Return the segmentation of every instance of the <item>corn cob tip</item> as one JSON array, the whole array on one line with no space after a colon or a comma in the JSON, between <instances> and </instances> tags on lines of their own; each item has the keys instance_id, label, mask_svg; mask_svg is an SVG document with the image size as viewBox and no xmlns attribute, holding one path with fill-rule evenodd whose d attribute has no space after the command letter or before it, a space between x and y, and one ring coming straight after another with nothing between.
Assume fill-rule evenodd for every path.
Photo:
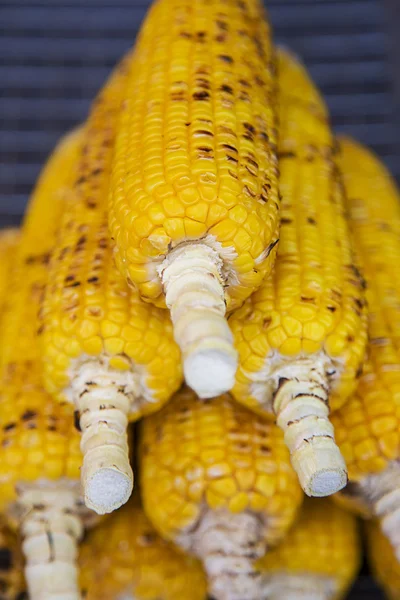
<instances>
[{"instance_id":1,"label":"corn cob tip","mask_svg":"<svg viewBox=\"0 0 400 600\"><path fill-rule=\"evenodd\" d=\"M101 468L95 472L93 476L85 480L85 503L87 507L92 509L98 514L104 514L112 512L126 503L131 495L133 487L133 477L129 474L124 473L119 470L107 468ZM103 448L99 454L103 455Z\"/></svg>"},{"instance_id":2,"label":"corn cob tip","mask_svg":"<svg viewBox=\"0 0 400 600\"><path fill-rule=\"evenodd\" d=\"M81 448L83 459L81 477L86 506L99 514L109 513L123 505L130 497L133 487L133 473L129 462L128 429L128 414L131 408L132 398L137 398L137 382L130 372L117 371L98 361L85 361L74 373L72 384L73 397L77 399L76 408L80 414Z\"/></svg>"},{"instance_id":3,"label":"corn cob tip","mask_svg":"<svg viewBox=\"0 0 400 600\"><path fill-rule=\"evenodd\" d=\"M218 252L205 243L186 243L171 251L159 270L166 297L166 303L171 312L171 316L174 329L174 337L182 352L185 378L189 386L202 398L211 398L228 391L233 387L237 366L237 354L233 346L233 337L225 317L226 309L224 289L223 264Z\"/></svg>"},{"instance_id":4,"label":"corn cob tip","mask_svg":"<svg viewBox=\"0 0 400 600\"><path fill-rule=\"evenodd\" d=\"M56 598L60 600L80 600L77 564L77 549L78 543L83 534L83 521L86 509L82 509L80 496L76 482L63 482L59 480L54 484L43 480L19 492L18 511L23 517L20 526L23 540L22 547L26 559L25 574L29 592L29 597L33 600L44 600L50 598Z\"/></svg>"},{"instance_id":5,"label":"corn cob tip","mask_svg":"<svg viewBox=\"0 0 400 600\"><path fill-rule=\"evenodd\" d=\"M400 465L396 462L392 462L384 471L369 476L360 482L360 486L369 504L371 504L373 512L380 520L380 526L393 548L397 559L400 561Z\"/></svg>"},{"instance_id":6,"label":"corn cob tip","mask_svg":"<svg viewBox=\"0 0 400 600\"><path fill-rule=\"evenodd\" d=\"M328 496L344 488L347 483L347 474L346 465L342 456L334 441L330 438L322 437L314 437L309 443L301 447L298 451L294 451L292 455L292 464L298 476L300 484L305 493L309 496L318 497L323 497Z\"/></svg>"},{"instance_id":7,"label":"corn cob tip","mask_svg":"<svg viewBox=\"0 0 400 600\"><path fill-rule=\"evenodd\" d=\"M283 431L285 435L285 442L290 451L292 464L298 476L301 485L305 493L310 496L322 497L334 494L345 486L347 482L347 471L345 462L334 439L334 429L329 420L328 393L328 385L324 366L307 361L303 361L280 370L273 407L277 417L277 424Z\"/></svg>"}]
</instances>

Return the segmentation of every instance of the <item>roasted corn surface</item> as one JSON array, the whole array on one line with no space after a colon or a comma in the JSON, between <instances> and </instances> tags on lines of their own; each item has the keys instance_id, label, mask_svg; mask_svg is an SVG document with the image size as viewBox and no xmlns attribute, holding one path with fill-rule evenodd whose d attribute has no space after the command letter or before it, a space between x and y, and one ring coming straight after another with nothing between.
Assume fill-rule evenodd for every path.
<instances>
[{"instance_id":1,"label":"roasted corn surface","mask_svg":"<svg viewBox=\"0 0 400 600\"><path fill-rule=\"evenodd\" d=\"M237 404L227 394L202 403L191 390L182 389L162 411L145 419L142 424L140 461L141 471L141 486L145 511L161 535L202 559L209 581L209 593L217 600L260 598L260 578L254 569L254 562L283 537L292 523L302 499L301 490L291 466L281 431L273 422L266 421Z\"/></svg>"},{"instance_id":2,"label":"roasted corn surface","mask_svg":"<svg viewBox=\"0 0 400 600\"><path fill-rule=\"evenodd\" d=\"M274 55L269 27L260 0L157 0L142 25L125 92L114 157L110 196L110 229L116 244L117 265L130 284L138 288L142 298L158 306L167 306L171 312L175 337L182 351L186 381L202 397L211 397L231 389L238 360L224 313L238 307L259 285L272 266L278 237L279 200L277 187L276 130L276 85Z\"/></svg>"},{"instance_id":3,"label":"roasted corn surface","mask_svg":"<svg viewBox=\"0 0 400 600\"><path fill-rule=\"evenodd\" d=\"M282 204L280 241L277 259L272 276L265 279L259 290L229 319L239 356L239 367L233 392L235 399L257 412L274 416L285 434L285 441L290 450L292 462L303 488L309 496L326 496L340 489L346 484L346 466L334 441L334 430L328 419L330 408L338 408L354 388L364 355L366 339L366 320L363 281L355 264L344 212L342 184L335 161L335 146L324 102L301 63L289 53L280 51L278 69L281 130L279 144Z\"/></svg>"},{"instance_id":4,"label":"roasted corn surface","mask_svg":"<svg viewBox=\"0 0 400 600\"><path fill-rule=\"evenodd\" d=\"M125 597L137 600L206 600L207 596L205 575L198 560L185 554L170 543L160 537L144 513L137 496L89 534L82 546L80 556L82 596L87 600L118 600Z\"/></svg>"},{"instance_id":5,"label":"roasted corn surface","mask_svg":"<svg viewBox=\"0 0 400 600\"><path fill-rule=\"evenodd\" d=\"M25 585L23 574L23 561L20 543L15 534L8 529L4 523L0 523L0 598L3 600L23 600L24 597Z\"/></svg>"},{"instance_id":6,"label":"roasted corn surface","mask_svg":"<svg viewBox=\"0 0 400 600\"><path fill-rule=\"evenodd\" d=\"M366 523L365 528L367 536L367 552L369 564L375 578L384 591L386 596L390 600L400 600L400 564L390 543L381 530L379 523L375 521Z\"/></svg>"},{"instance_id":7,"label":"roasted corn surface","mask_svg":"<svg viewBox=\"0 0 400 600\"><path fill-rule=\"evenodd\" d=\"M179 349L174 341L168 313L142 301L134 290L130 290L114 265L112 248L107 229L107 194L117 118L131 58L129 53L115 71L94 103L84 133L83 145L75 172L75 176L60 226L59 235L50 267L50 282L42 306L40 332L44 357L45 382L48 390L62 402L67 400L75 406L82 431L81 446L83 454L82 480L86 504L99 513L110 512L125 502L132 492L133 476L129 461L126 429L129 422L162 407L181 384L182 378Z\"/></svg>"},{"instance_id":8,"label":"roasted corn surface","mask_svg":"<svg viewBox=\"0 0 400 600\"><path fill-rule=\"evenodd\" d=\"M78 434L75 429L72 406L56 404L43 388L41 357L37 332L39 326L37 316L41 296L47 281L49 256L52 250L65 195L68 191L82 138L81 129L63 139L46 165L33 194L22 229L20 242L7 292L7 301L2 318L0 398L0 508L7 521L18 527L22 538L26 562L25 573L31 600L41 600L45 598L66 598L70 600L79 599L75 561L77 543L82 533L83 525L91 522L92 516L84 507L80 493L79 470L81 459Z\"/></svg>"},{"instance_id":9,"label":"roasted corn surface","mask_svg":"<svg viewBox=\"0 0 400 600\"><path fill-rule=\"evenodd\" d=\"M382 527L393 543L400 559L400 530L397 513L400 508L400 470L398 463L400 456L400 278L398 270L400 255L400 194L386 168L368 149L349 139L340 139L340 162L343 172L348 199L347 208L351 230L360 262L367 282L367 297L369 309L368 324L369 343L367 356L357 390L349 403L332 417L339 445L348 466L350 480L358 483L358 492L381 520Z\"/></svg>"},{"instance_id":10,"label":"roasted corn surface","mask_svg":"<svg viewBox=\"0 0 400 600\"><path fill-rule=\"evenodd\" d=\"M7 301L9 282L13 265L18 242L19 240L19 230L10 228L6 229L0 230L0 254L1 258L0 267L0 316L3 310L4 305Z\"/></svg>"},{"instance_id":11,"label":"roasted corn surface","mask_svg":"<svg viewBox=\"0 0 400 600\"><path fill-rule=\"evenodd\" d=\"M344 598L358 571L360 565L361 551L357 521L354 516L335 505L328 499L307 499L302 506L298 519L283 542L276 548L267 553L257 564L263 576L263 597L272 600L293 600L298 599L311 600L337 600Z\"/></svg>"}]
</instances>

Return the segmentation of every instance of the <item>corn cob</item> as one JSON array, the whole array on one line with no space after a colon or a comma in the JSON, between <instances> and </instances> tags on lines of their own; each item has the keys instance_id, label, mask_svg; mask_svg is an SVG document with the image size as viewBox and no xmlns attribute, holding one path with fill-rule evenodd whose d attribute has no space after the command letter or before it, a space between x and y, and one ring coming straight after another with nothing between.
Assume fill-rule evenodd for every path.
<instances>
[{"instance_id":1,"label":"corn cob","mask_svg":"<svg viewBox=\"0 0 400 600\"><path fill-rule=\"evenodd\" d=\"M375 578L385 592L386 597L390 600L400 600L400 564L395 554L391 545L381 530L378 521L367 522L365 526L367 537L367 551L369 564Z\"/></svg>"},{"instance_id":2,"label":"corn cob","mask_svg":"<svg viewBox=\"0 0 400 600\"><path fill-rule=\"evenodd\" d=\"M0 511L21 533L26 564L25 573L31 600L55 598L62 600L75 600L79 598L75 561L77 544L85 524L89 525L93 520L93 513L85 508L80 494L79 471L81 456L79 449L79 436L75 429L73 411L69 405L59 405L44 391L40 350L37 333L38 325L37 314L43 289L47 282L49 256L54 245L57 228L65 196L68 192L82 139L81 131L64 138L48 162L33 194L23 226L8 293L8 300L2 319L1 385L0 390Z\"/></svg>"},{"instance_id":3,"label":"corn cob","mask_svg":"<svg viewBox=\"0 0 400 600\"><path fill-rule=\"evenodd\" d=\"M259 285L272 266L278 237L279 203L277 188L275 89L275 64L270 32L260 0L157 0L144 23L130 71L117 137L110 194L110 228L116 243L116 259L120 270L146 301L170 308L175 338L182 352L186 381L202 399L231 390L238 361L225 314L239 306Z\"/></svg>"},{"instance_id":4,"label":"corn cob","mask_svg":"<svg viewBox=\"0 0 400 600\"><path fill-rule=\"evenodd\" d=\"M167 312L143 302L135 291L130 291L124 279L116 269L107 230L107 193L116 122L130 58L129 54L112 76L95 102L88 120L82 153L79 159L74 183L62 220L50 272L50 282L40 316L45 379L48 391L61 400L73 403L78 412L82 434L81 447L83 455L82 479L86 505L101 514L116 509L130 497L134 477L129 462L126 430L128 422L156 410L166 403L182 382L179 348L173 340L172 327Z\"/></svg>"},{"instance_id":5,"label":"corn cob","mask_svg":"<svg viewBox=\"0 0 400 600\"><path fill-rule=\"evenodd\" d=\"M394 546L400 560L400 412L399 408L400 392L400 278L397 265L400 258L400 194L386 169L370 151L355 142L345 138L341 140L340 160L348 197L349 221L360 263L367 281L367 299L369 307L368 328L369 338L368 355L358 387L350 402L332 417L339 445L348 465L350 480L357 484L358 492L374 514L379 517L384 531Z\"/></svg>"},{"instance_id":6,"label":"corn cob","mask_svg":"<svg viewBox=\"0 0 400 600\"><path fill-rule=\"evenodd\" d=\"M206 600L207 594L205 577L199 562L176 548L170 543L160 538L145 515L136 496L123 508L108 519L90 534L82 546L80 555L81 577L81 586L85 600L115 600L129 597L138 600Z\"/></svg>"},{"instance_id":7,"label":"corn cob","mask_svg":"<svg viewBox=\"0 0 400 600\"><path fill-rule=\"evenodd\" d=\"M0 265L0 316L3 310L3 305L7 297L7 293L12 266L19 238L19 233L17 229L7 229L0 231L0 254L1 258Z\"/></svg>"},{"instance_id":8,"label":"corn cob","mask_svg":"<svg viewBox=\"0 0 400 600\"><path fill-rule=\"evenodd\" d=\"M0 598L3 600L23 600L25 597L24 593L25 589L25 584L23 576L23 562L20 544L16 536L2 522L0 525Z\"/></svg>"},{"instance_id":9,"label":"corn cob","mask_svg":"<svg viewBox=\"0 0 400 600\"><path fill-rule=\"evenodd\" d=\"M253 567L254 561L265 553L266 548L278 542L286 532L293 521L302 498L302 494L289 461L289 456L280 431L273 422L266 421L233 402L227 394L203 403L189 389L182 389L162 411L144 420L141 437L141 479L144 507L147 514L161 535L202 559L209 581L209 591L216 600L226 600L259 598L259 581Z\"/></svg>"},{"instance_id":10,"label":"corn cob","mask_svg":"<svg viewBox=\"0 0 400 600\"><path fill-rule=\"evenodd\" d=\"M300 512L298 520L285 539L277 548L270 551L256 564L262 574L264 598L271 600L312 600L337 600L344 598L359 569L361 553L357 522L353 516L326 499L306 499Z\"/></svg>"},{"instance_id":11,"label":"corn cob","mask_svg":"<svg viewBox=\"0 0 400 600\"><path fill-rule=\"evenodd\" d=\"M336 408L343 403L354 387L358 370L363 357L366 337L363 282L354 264L344 212L342 187L334 160L334 142L323 100L302 66L293 56L282 51L279 57L280 140L279 145L282 202L280 243L273 277L265 279L259 290L231 317L230 322L239 354L239 367L233 394L236 399L253 410L276 416L278 424L285 433L285 441L291 451L291 459L304 491L311 496L326 496L340 489L346 484L346 466L334 441L334 430L328 419L329 407Z\"/></svg>"}]
</instances>

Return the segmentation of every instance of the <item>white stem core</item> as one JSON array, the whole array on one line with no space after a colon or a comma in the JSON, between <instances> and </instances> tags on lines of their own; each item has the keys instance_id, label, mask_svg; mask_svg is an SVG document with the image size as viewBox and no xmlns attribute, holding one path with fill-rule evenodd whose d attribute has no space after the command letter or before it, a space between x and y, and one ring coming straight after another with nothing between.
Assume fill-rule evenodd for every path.
<instances>
[{"instance_id":1,"label":"white stem core","mask_svg":"<svg viewBox=\"0 0 400 600\"><path fill-rule=\"evenodd\" d=\"M308 573L290 574L286 572L278 572L271 574L266 574L263 578L263 598L268 598L268 600L330 600L336 597L337 587L334 580L329 577L314 575Z\"/></svg>"},{"instance_id":2,"label":"white stem core","mask_svg":"<svg viewBox=\"0 0 400 600\"><path fill-rule=\"evenodd\" d=\"M367 498L372 503L374 514L379 518L381 528L393 547L397 558L400 562L400 464L393 461L385 471L372 475L360 482L360 486Z\"/></svg>"},{"instance_id":3,"label":"white stem core","mask_svg":"<svg viewBox=\"0 0 400 600\"><path fill-rule=\"evenodd\" d=\"M261 600L261 575L254 569L254 562L265 554L266 548L263 532L264 527L257 516L249 513L233 514L226 511L210 511L205 513L191 539L191 549L203 562L208 578L210 595L216 600Z\"/></svg>"},{"instance_id":4,"label":"white stem core","mask_svg":"<svg viewBox=\"0 0 400 600\"><path fill-rule=\"evenodd\" d=\"M342 489L347 484L347 471L345 462L334 440L334 429L329 420L328 395L328 386L325 374L322 370L305 368L302 374L299 368L293 378L281 378L274 399L273 409L277 417L277 424L284 431L286 444L290 451L292 464L298 476L301 486L307 495L319 497L328 496Z\"/></svg>"},{"instance_id":5,"label":"white stem core","mask_svg":"<svg viewBox=\"0 0 400 600\"><path fill-rule=\"evenodd\" d=\"M75 404L80 414L80 426L82 431L81 448L83 455L83 464L81 474L86 506L101 514L109 513L123 505L131 496L133 485L133 474L129 460L129 451L127 431L128 423L128 415L131 409L131 396L134 392L130 389L131 379L125 371L103 372L94 372L93 363L83 364L73 382Z\"/></svg>"},{"instance_id":6,"label":"white stem core","mask_svg":"<svg viewBox=\"0 0 400 600\"><path fill-rule=\"evenodd\" d=\"M237 354L233 346L233 337L227 322L224 289L224 282L222 276L222 261L217 252L205 244L199 243L189 243L178 247L170 252L159 270L166 297L166 303L171 312L175 339L182 352L185 379L189 386L202 398L210 398L228 391L233 387L237 365Z\"/></svg>"},{"instance_id":7,"label":"white stem core","mask_svg":"<svg viewBox=\"0 0 400 600\"><path fill-rule=\"evenodd\" d=\"M22 493L19 499L19 504L26 512L21 524L21 531L23 539L23 550L26 560L25 574L31 600L77 600L81 598L78 582L78 573L76 565L77 555L77 545L83 533L82 522L78 514L76 491L63 487L54 489L30 489Z\"/></svg>"}]
</instances>

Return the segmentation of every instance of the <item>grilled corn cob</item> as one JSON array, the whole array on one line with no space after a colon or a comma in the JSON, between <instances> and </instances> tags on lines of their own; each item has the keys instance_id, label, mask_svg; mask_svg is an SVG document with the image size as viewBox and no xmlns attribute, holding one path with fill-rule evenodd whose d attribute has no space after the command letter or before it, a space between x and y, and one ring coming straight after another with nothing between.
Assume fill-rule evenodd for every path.
<instances>
[{"instance_id":1,"label":"grilled corn cob","mask_svg":"<svg viewBox=\"0 0 400 600\"><path fill-rule=\"evenodd\" d=\"M23 562L20 544L16 536L2 522L0 525L0 598L3 600L23 600L25 597L24 593L25 589L25 584L23 576Z\"/></svg>"},{"instance_id":2,"label":"grilled corn cob","mask_svg":"<svg viewBox=\"0 0 400 600\"><path fill-rule=\"evenodd\" d=\"M79 449L79 434L75 431L73 412L69 405L59 405L45 392L43 386L41 358L37 333L38 326L37 315L41 295L47 282L49 256L53 246L65 195L68 191L82 138L80 130L64 139L50 159L34 191L23 226L8 293L8 300L2 318L1 378L0 393L0 510L12 524L20 530L26 562L25 573L31 600L41 600L51 598L74 600L79 598L75 560L77 543L82 533L83 525L92 523L93 514L85 508L80 494L79 475L81 456Z\"/></svg>"},{"instance_id":3,"label":"grilled corn cob","mask_svg":"<svg viewBox=\"0 0 400 600\"><path fill-rule=\"evenodd\" d=\"M385 592L385 594L389 600L400 600L400 564L388 540L381 530L378 522L372 521L365 524L367 538L367 551L369 564L375 578Z\"/></svg>"},{"instance_id":4,"label":"grilled corn cob","mask_svg":"<svg viewBox=\"0 0 400 600\"><path fill-rule=\"evenodd\" d=\"M344 138L341 142L340 160L348 197L349 221L355 244L367 283L367 297L369 309L368 327L369 331L368 357L356 392L349 403L332 417L339 445L348 465L350 480L356 483L360 495L370 506L373 513L380 518L383 529L393 544L400 560L400 320L400 277L398 271L398 262L400 258L400 194L386 169L370 151L355 142Z\"/></svg>"},{"instance_id":5,"label":"grilled corn cob","mask_svg":"<svg viewBox=\"0 0 400 600\"><path fill-rule=\"evenodd\" d=\"M83 147L78 163L73 188L66 205L50 270L50 281L40 316L45 379L48 391L59 398L73 403L78 413L82 433L81 448L84 456L82 476L86 505L100 513L110 512L125 502L132 492L133 476L129 461L126 430L129 419L134 420L161 407L181 384L182 378L179 349L173 339L171 323L167 312L143 302L135 291L131 291L115 267L107 229L107 193L116 122L130 58L129 54L112 76L95 102L88 120Z\"/></svg>"},{"instance_id":6,"label":"grilled corn cob","mask_svg":"<svg viewBox=\"0 0 400 600\"><path fill-rule=\"evenodd\" d=\"M1 258L0 265L0 315L2 314L3 306L7 298L7 291L8 289L10 276L19 237L19 233L17 229L7 229L0 231L0 254Z\"/></svg>"},{"instance_id":7,"label":"grilled corn cob","mask_svg":"<svg viewBox=\"0 0 400 600\"><path fill-rule=\"evenodd\" d=\"M262 572L264 598L271 600L330 600L343 598L358 572L361 553L356 519L349 513L336 506L329 499L306 499L300 512L299 518L285 539L277 548L270 551L258 562L257 567Z\"/></svg>"},{"instance_id":8,"label":"grilled corn cob","mask_svg":"<svg viewBox=\"0 0 400 600\"><path fill-rule=\"evenodd\" d=\"M157 0L144 23L130 71L117 137L110 196L110 228L116 243L116 259L120 270L146 301L170 308L175 337L182 351L186 382L204 399L231 390L238 360L224 314L239 306L259 285L272 266L278 237L279 203L277 188L275 89L275 66L270 32L260 0Z\"/></svg>"},{"instance_id":9,"label":"grilled corn cob","mask_svg":"<svg viewBox=\"0 0 400 600\"><path fill-rule=\"evenodd\" d=\"M82 547L80 555L81 577L81 586L85 600L116 600L120 598L134 598L138 600L205 600L207 596L205 577L200 564L197 560L186 555L171 544L160 538L145 515L136 496L123 508L90 533Z\"/></svg>"},{"instance_id":10,"label":"grilled corn cob","mask_svg":"<svg viewBox=\"0 0 400 600\"><path fill-rule=\"evenodd\" d=\"M208 577L210 594L218 600L248 599L259 598L259 579L254 571L253 563L265 553L266 548L278 542L292 523L302 498L302 494L289 460L280 430L271 422L266 421L233 402L227 394L203 403L189 389L184 389L160 412L143 421L141 439L141 479L144 507L148 516L161 534L202 559Z\"/></svg>"},{"instance_id":11,"label":"grilled corn cob","mask_svg":"<svg viewBox=\"0 0 400 600\"><path fill-rule=\"evenodd\" d=\"M292 462L304 491L311 496L326 496L342 488L346 482L346 466L334 441L334 431L328 419L329 407L338 408L353 389L363 356L366 339L366 320L364 306L363 282L354 264L344 212L342 187L334 161L334 143L324 103L302 65L291 55L281 50L279 58L280 137L279 146L282 202L280 243L273 277L265 279L259 290L231 317L230 322L239 354L239 367L233 394L236 399L251 409L276 416L278 424L285 433L285 441L290 450Z\"/></svg>"}]
</instances>

